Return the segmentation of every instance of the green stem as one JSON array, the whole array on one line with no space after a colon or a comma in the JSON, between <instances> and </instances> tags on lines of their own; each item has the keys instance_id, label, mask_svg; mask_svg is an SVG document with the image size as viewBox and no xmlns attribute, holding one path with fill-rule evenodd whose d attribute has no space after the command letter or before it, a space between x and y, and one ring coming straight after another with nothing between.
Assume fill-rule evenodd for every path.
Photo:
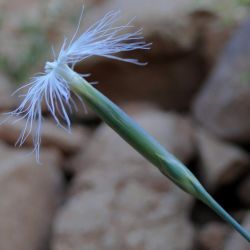
<instances>
[{"instance_id":1,"label":"green stem","mask_svg":"<svg viewBox=\"0 0 250 250\"><path fill-rule=\"evenodd\" d=\"M63 65L60 73L71 85L73 90L82 96L84 100L103 120L137 151L147 159L155 166L166 176L179 186L183 190L191 194L206 204L212 209L221 217L237 230L237 231L250 242L250 233L245 229L224 210L210 195L203 187L193 174L189 170L189 169L167 151L151 136L140 127L124 112L101 93L93 87L85 80L67 66Z\"/></svg>"}]
</instances>

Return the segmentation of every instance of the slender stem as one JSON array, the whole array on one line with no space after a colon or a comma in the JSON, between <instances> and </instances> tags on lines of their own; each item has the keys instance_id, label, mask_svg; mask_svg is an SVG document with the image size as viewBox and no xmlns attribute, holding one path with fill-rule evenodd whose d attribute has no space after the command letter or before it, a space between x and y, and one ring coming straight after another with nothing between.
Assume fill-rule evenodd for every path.
<instances>
[{"instance_id":1,"label":"slender stem","mask_svg":"<svg viewBox=\"0 0 250 250\"><path fill-rule=\"evenodd\" d=\"M222 208L203 187L193 174L192 174L188 168L172 155L151 136L135 123L128 115L101 93L93 87L85 80L67 66L65 65L61 72L62 76L70 83L74 91L81 95L84 100L102 119L126 141L136 150L152 163L155 166L166 176L179 186L180 188L194 196L205 203L249 241L250 241L250 233L245 229Z\"/></svg>"}]
</instances>

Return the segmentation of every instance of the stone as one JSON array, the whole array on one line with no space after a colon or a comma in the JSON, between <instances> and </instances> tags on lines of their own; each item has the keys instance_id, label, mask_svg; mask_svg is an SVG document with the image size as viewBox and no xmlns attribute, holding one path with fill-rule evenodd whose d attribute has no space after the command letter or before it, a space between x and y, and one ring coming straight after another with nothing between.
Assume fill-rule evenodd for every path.
<instances>
[{"instance_id":1,"label":"stone","mask_svg":"<svg viewBox=\"0 0 250 250\"><path fill-rule=\"evenodd\" d=\"M237 249L242 250L249 250L249 242L241 236L238 232L234 231L228 236L227 240L223 249L224 250L233 250ZM250 229L250 213L248 212L245 217L242 224L249 232Z\"/></svg>"},{"instance_id":2,"label":"stone","mask_svg":"<svg viewBox=\"0 0 250 250\"><path fill-rule=\"evenodd\" d=\"M196 133L197 144L197 148L199 153L201 174L205 185L208 189L213 190L219 187L229 183L238 178L242 174L247 171L249 164L249 156L242 150L235 145L216 138L208 132L199 128Z\"/></svg>"},{"instance_id":3,"label":"stone","mask_svg":"<svg viewBox=\"0 0 250 250\"><path fill-rule=\"evenodd\" d=\"M144 234L145 239L144 243L145 245L144 249L147 250L155 249L156 250L163 250L168 248L172 250L185 249L191 249L193 248L193 244L194 230L191 224L186 219L180 218L176 218L175 221L170 222L168 225L162 225L161 227L149 229L150 230L146 230L145 235Z\"/></svg>"},{"instance_id":4,"label":"stone","mask_svg":"<svg viewBox=\"0 0 250 250\"><path fill-rule=\"evenodd\" d=\"M141 249L149 250L153 249L157 250L172 249L170 250L187 249L192 249L193 245L194 230L190 224L186 219L181 218L177 218L165 225L157 226L159 227L149 226L144 229L134 230L129 233L127 237L127 248L132 250Z\"/></svg>"},{"instance_id":5,"label":"stone","mask_svg":"<svg viewBox=\"0 0 250 250\"><path fill-rule=\"evenodd\" d=\"M86 192L81 195L77 195L71 199L67 205L67 209L63 208L62 209L57 218L55 226L58 233L63 233L69 232L73 233L78 231L82 233L82 234L86 233L90 233L95 231L104 230L106 226L109 222L110 212L108 208L112 200L112 193L100 193L94 192L92 195L92 192ZM59 218L65 218L62 220Z\"/></svg>"},{"instance_id":6,"label":"stone","mask_svg":"<svg viewBox=\"0 0 250 250\"><path fill-rule=\"evenodd\" d=\"M72 130L71 133L67 133L64 129L58 128L54 122L47 120L43 121L43 127L41 132L42 146L47 147L54 147L60 149L64 153L74 153L82 148L87 145L88 139L90 134L89 130L79 126L72 126ZM12 145L16 142L19 137L21 132L25 126L25 120L21 120L17 122L11 117L9 117L8 121L0 125L0 139ZM30 134L25 142L23 146L33 146L32 136ZM37 125L34 121L34 127ZM34 130L31 132L34 133Z\"/></svg>"},{"instance_id":7,"label":"stone","mask_svg":"<svg viewBox=\"0 0 250 250\"><path fill-rule=\"evenodd\" d=\"M228 235L230 231L229 227L227 225L217 222L212 222L205 224L198 232L198 245L200 249L209 250L214 250L223 249L224 244L225 240Z\"/></svg>"},{"instance_id":8,"label":"stone","mask_svg":"<svg viewBox=\"0 0 250 250\"><path fill-rule=\"evenodd\" d=\"M57 152L52 150L48 151L42 151L41 156L42 166L37 165L36 160L25 151L16 152L6 147L4 150L1 146L1 152L3 152L1 156L0 171L0 197L1 201L0 206L0 250L9 250L15 249L24 250L31 249L38 250L48 248L53 217L56 209L62 197L63 183L62 177L58 167L60 156Z\"/></svg>"},{"instance_id":9,"label":"stone","mask_svg":"<svg viewBox=\"0 0 250 250\"><path fill-rule=\"evenodd\" d=\"M189 162L194 155L195 148L194 143L194 139L191 121L187 118L174 113L170 113L153 109L148 109L137 113L133 113L133 117L136 122L158 140L168 150L178 158L184 162ZM101 162L101 164L111 164L114 162L118 162L121 164L137 163L142 161L142 156L140 155L113 131L113 130L103 123L95 132L85 152L79 152L73 160L71 164L73 169L81 169L81 166L87 166L93 163ZM97 156L97 151L98 153L98 159Z\"/></svg>"},{"instance_id":10,"label":"stone","mask_svg":"<svg viewBox=\"0 0 250 250\"><path fill-rule=\"evenodd\" d=\"M250 175L249 175L245 177L240 184L237 190L237 193L240 199L245 205L250 206L250 194L249 196L250 192Z\"/></svg>"},{"instance_id":11,"label":"stone","mask_svg":"<svg viewBox=\"0 0 250 250\"><path fill-rule=\"evenodd\" d=\"M213 67L217 61L225 45L235 30L238 22L233 22L229 23L225 22L221 16L221 10L218 14L215 10L207 10L203 8L200 8L191 13L192 23L195 27L196 33L199 38L199 44L197 44L197 47L206 67L204 67L206 73L211 71Z\"/></svg>"},{"instance_id":12,"label":"stone","mask_svg":"<svg viewBox=\"0 0 250 250\"><path fill-rule=\"evenodd\" d=\"M121 192L120 191L120 196L118 200L118 204L121 208L122 209L136 213L146 211L153 207L158 202L159 198L158 194L152 190L148 189L150 188L145 188L144 186L137 182L128 182Z\"/></svg>"},{"instance_id":13,"label":"stone","mask_svg":"<svg viewBox=\"0 0 250 250\"><path fill-rule=\"evenodd\" d=\"M90 243L94 249L137 249L136 247L142 245L144 249L165 249L164 246L168 241L171 247L176 250L185 245L190 249L193 241L193 227L186 219L190 206L190 197L173 186L165 193L155 189L149 185L147 186L145 181L141 183L131 176L130 180L123 179L123 184L116 186L112 186L112 182L106 181L110 184L109 188L99 186L82 189L76 193L71 193L71 197L61 209L56 218L54 226L54 236L52 242L52 250L58 250L81 249L81 247L88 249ZM177 231L181 240L177 240L173 237ZM84 174L88 177L88 169Z\"/></svg>"},{"instance_id":14,"label":"stone","mask_svg":"<svg viewBox=\"0 0 250 250\"><path fill-rule=\"evenodd\" d=\"M241 143L250 143L250 118L248 114L250 109L250 89L248 69L250 65L249 61L250 51L250 46L248 42L250 31L250 19L248 19L239 29L234 35L225 48L216 66L198 95L194 102L193 109L193 114L198 122L218 136L229 140Z\"/></svg>"},{"instance_id":15,"label":"stone","mask_svg":"<svg viewBox=\"0 0 250 250\"><path fill-rule=\"evenodd\" d=\"M111 214L110 205L112 201L112 193L91 192L90 191L75 196L67 202L66 206L62 207L57 216L54 226L55 234L52 243L52 250L71 249L71 246L74 246L74 249L80 249L80 246L85 248L85 244L89 244L92 243L88 241L88 234L95 238L97 242L100 234L104 232L111 221ZM88 247L87 247L87 249L93 249Z\"/></svg>"}]
</instances>

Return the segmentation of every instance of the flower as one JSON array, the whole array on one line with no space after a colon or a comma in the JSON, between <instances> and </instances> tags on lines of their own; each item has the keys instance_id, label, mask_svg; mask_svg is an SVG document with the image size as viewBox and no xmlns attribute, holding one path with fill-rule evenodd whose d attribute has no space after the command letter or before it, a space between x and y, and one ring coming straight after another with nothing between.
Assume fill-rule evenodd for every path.
<instances>
[{"instance_id":1,"label":"flower","mask_svg":"<svg viewBox=\"0 0 250 250\"><path fill-rule=\"evenodd\" d=\"M44 72L33 77L29 83L19 88L16 92L28 87L28 90L18 108L7 114L18 118L16 120L25 119L26 122L17 142L20 147L23 144L29 135L32 135L35 153L37 161L39 161L39 155L41 140L41 132L43 120L42 107L42 103L45 102L49 112L58 126L65 129L70 133L71 124L68 112L69 113L75 105L71 92L70 83L67 82L60 73L63 65L67 65L73 69L77 63L92 56L99 56L141 65L145 65L135 59L123 58L115 53L140 49L149 49L151 44L144 42L142 35L142 28L133 32L123 32L129 28L132 28L132 20L123 26L113 27L114 23L119 19L119 12L108 12L105 16L90 27L76 39L77 34L80 26L83 13L82 11L76 32L69 43L65 39L59 53L57 59L54 52L54 61L46 63Z\"/></svg>"}]
</instances>

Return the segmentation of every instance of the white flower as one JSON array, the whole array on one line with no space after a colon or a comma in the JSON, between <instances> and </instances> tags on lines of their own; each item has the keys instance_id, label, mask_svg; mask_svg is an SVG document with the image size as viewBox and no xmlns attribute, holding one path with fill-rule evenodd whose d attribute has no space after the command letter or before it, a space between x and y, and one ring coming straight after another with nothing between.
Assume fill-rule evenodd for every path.
<instances>
[{"instance_id":1,"label":"white flower","mask_svg":"<svg viewBox=\"0 0 250 250\"><path fill-rule=\"evenodd\" d=\"M133 27L130 22L123 26L113 27L113 24L118 20L119 12L109 12L104 17L89 28L76 39L77 34L79 29L83 11L76 31L73 37L69 43L65 39L58 56L53 62L47 62L45 68L45 72L33 77L30 82L17 90L16 92L27 87L29 88L23 100L18 108L8 114L17 118L17 120L22 119L26 119L26 124L17 142L21 146L25 141L29 135L32 135L37 161L39 161L39 153L41 141L41 132L43 119L42 110L42 103L45 102L50 113L58 126L70 131L71 124L68 112L72 110L72 105L76 106L71 96L70 84L60 75L59 69L61 65L67 65L74 69L75 64L83 60L92 56L100 56L136 64L143 65L136 59L123 58L115 53L126 51L130 51L138 49L149 49L151 45L142 41L142 28L131 33L122 33L127 29Z\"/></svg>"}]
</instances>

